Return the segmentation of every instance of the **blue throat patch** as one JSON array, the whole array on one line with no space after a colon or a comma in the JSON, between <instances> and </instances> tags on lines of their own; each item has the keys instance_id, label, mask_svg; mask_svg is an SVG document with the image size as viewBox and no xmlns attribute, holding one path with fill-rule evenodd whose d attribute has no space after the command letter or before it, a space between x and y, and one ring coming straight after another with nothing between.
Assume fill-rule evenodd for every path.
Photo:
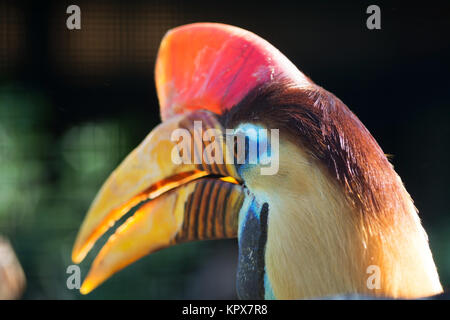
<instances>
[{"instance_id":1,"label":"blue throat patch","mask_svg":"<svg viewBox=\"0 0 450 320\"><path fill-rule=\"evenodd\" d=\"M237 293L240 299L258 299L273 298L273 293L268 279L265 272L265 250L267 239L268 217L269 208L268 203L264 203L261 207L254 198L240 224L238 242L239 240L239 255L237 275Z\"/></svg>"}]
</instances>

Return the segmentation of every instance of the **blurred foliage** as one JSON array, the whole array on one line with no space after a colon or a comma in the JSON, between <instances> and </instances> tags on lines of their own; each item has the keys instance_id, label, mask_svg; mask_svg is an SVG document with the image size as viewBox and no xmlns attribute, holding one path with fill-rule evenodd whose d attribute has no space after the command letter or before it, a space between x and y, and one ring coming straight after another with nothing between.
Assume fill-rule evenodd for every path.
<instances>
[{"instance_id":1,"label":"blurred foliage","mask_svg":"<svg viewBox=\"0 0 450 320\"><path fill-rule=\"evenodd\" d=\"M46 139L43 132L38 130L39 114L38 106L45 108L45 103L40 96L31 97L24 92L10 87L0 89L0 175L1 179L0 188L0 221L2 229L10 232L24 224L29 224L33 218L38 204L46 190L42 188L45 177L44 163L39 160L39 156L44 151L42 143Z\"/></svg>"}]
</instances>

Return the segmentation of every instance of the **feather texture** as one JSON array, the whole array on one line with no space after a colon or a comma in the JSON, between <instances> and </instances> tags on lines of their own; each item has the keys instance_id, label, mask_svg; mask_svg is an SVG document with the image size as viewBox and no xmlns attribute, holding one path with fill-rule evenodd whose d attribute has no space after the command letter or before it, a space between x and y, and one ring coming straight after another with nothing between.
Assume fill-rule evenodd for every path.
<instances>
[{"instance_id":1,"label":"feather texture","mask_svg":"<svg viewBox=\"0 0 450 320\"><path fill-rule=\"evenodd\" d=\"M224 127L233 127L242 122L251 122L280 130L280 172L273 176L261 176L256 172L247 172L243 178L250 189L269 203L270 209L266 264L276 298L304 298L346 293L364 293L392 297L418 297L436 294L442 291L427 239L412 201L400 179L377 143L357 117L336 97L319 86L313 85L307 88L299 88L282 79L251 91L238 105L222 116ZM381 289L371 290L367 285L368 267L373 265L380 268Z\"/></svg>"}]
</instances>

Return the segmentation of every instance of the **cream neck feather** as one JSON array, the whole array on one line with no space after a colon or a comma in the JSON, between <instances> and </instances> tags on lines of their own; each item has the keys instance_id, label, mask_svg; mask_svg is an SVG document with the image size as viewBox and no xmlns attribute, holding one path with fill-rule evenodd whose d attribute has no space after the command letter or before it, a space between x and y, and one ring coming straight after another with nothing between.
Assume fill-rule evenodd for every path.
<instances>
[{"instance_id":1,"label":"cream neck feather","mask_svg":"<svg viewBox=\"0 0 450 320\"><path fill-rule=\"evenodd\" d=\"M261 176L258 168L247 171L243 177L251 191L258 197L269 204L269 218L268 237L266 247L266 269L275 297L279 299L289 299L310 298L352 293L411 298L427 296L443 292L428 243L427 235L422 227L415 208L406 190L404 190L405 212L401 214L394 212L363 214L352 207L348 202L341 188L318 162L292 142L284 140L280 144L280 164L278 174L271 176Z\"/></svg>"}]
</instances>

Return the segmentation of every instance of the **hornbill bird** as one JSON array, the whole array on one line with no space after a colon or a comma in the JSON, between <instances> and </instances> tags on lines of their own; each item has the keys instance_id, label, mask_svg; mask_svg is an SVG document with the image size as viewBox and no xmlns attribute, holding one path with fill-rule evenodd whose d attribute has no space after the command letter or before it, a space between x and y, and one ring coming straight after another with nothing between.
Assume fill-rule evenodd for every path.
<instances>
[{"instance_id":1,"label":"hornbill bird","mask_svg":"<svg viewBox=\"0 0 450 320\"><path fill-rule=\"evenodd\" d=\"M362 123L336 96L317 85L300 71L281 53L269 43L251 32L232 26L214 23L195 23L170 30L161 41L155 68L155 77L162 121L107 179L92 204L77 237L72 254L74 263L81 262L97 240L118 220L131 211L136 210L112 235L97 255L80 290L84 294L88 293L116 272L151 252L182 242L207 239L238 238L239 252L237 276L238 297L246 299L292 299L321 297L339 294L354 294L401 298L419 298L441 293L442 289L427 238L412 200L381 148ZM256 151L246 147L255 139L258 146L269 141L269 135L245 135L248 129L279 129L278 154L270 132L270 147L260 149L257 158L278 162L275 174L262 174L268 162L246 160ZM245 134L244 162L235 161L239 150L218 137L226 137L229 129ZM180 150L184 136L174 139L173 133L180 128L193 135L191 152ZM374 288L367 284L373 267L378 269L379 285ZM215 139L205 139L201 132L219 132ZM214 143L215 151L210 153L211 160L204 151ZM196 158L201 161L174 161Z\"/></svg>"}]
</instances>

